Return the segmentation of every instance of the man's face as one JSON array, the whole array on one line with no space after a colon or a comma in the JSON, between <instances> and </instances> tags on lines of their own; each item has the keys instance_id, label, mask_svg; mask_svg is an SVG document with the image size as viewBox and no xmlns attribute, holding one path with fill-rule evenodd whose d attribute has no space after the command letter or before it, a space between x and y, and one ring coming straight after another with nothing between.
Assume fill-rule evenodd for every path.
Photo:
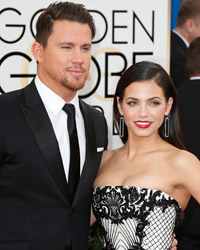
<instances>
[{"instance_id":1,"label":"man's face","mask_svg":"<svg viewBox=\"0 0 200 250\"><path fill-rule=\"evenodd\" d=\"M47 44L45 48L41 45L41 58L38 64L38 74L41 81L58 94L62 91L66 89L71 92L75 92L83 87L88 76L91 58L91 31L89 25L65 20L59 20L54 22L52 32L48 39Z\"/></svg>"}]
</instances>

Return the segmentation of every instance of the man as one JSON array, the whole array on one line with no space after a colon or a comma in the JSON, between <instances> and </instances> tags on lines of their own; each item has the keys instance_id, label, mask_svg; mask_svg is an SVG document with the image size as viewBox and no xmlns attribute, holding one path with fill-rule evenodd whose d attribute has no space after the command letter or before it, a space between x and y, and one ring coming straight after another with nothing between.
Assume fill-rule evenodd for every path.
<instances>
[{"instance_id":1,"label":"man","mask_svg":"<svg viewBox=\"0 0 200 250\"><path fill-rule=\"evenodd\" d=\"M96 175L101 158L102 150L107 147L107 125L102 114L79 99L77 91L83 87L88 75L91 56L91 40L95 34L95 27L92 17L82 5L65 2L50 5L38 19L36 39L32 47L32 52L37 62L37 76L26 88L0 96L0 250L83 250L87 249L92 188L93 181ZM76 121L78 136L81 177L74 197L71 197L68 173L71 160L69 156L74 146L70 147L67 125L69 115L62 109L66 102L75 105Z\"/></svg>"},{"instance_id":2,"label":"man","mask_svg":"<svg viewBox=\"0 0 200 250\"><path fill-rule=\"evenodd\" d=\"M83 87L88 75L91 56L91 40L95 34L95 27L92 17L82 5L67 2L51 4L39 17L36 27L37 32L36 39L32 47L32 52L37 62L37 76L26 88L0 96L0 250L86 250L87 246L93 181L97 173L103 149L107 148L107 126L103 115L98 111L88 105L78 98L77 91ZM74 196L71 191L71 163L78 159L80 163L73 164L73 168L81 167L79 173L80 179ZM65 112L66 108L75 107L76 118L74 122L73 114ZM77 127L77 131L67 124L72 120L73 128ZM76 134L75 139L71 144L71 137ZM77 147L74 143L78 140ZM76 156L71 157L72 153Z\"/></svg>"},{"instance_id":3,"label":"man","mask_svg":"<svg viewBox=\"0 0 200 250\"><path fill-rule=\"evenodd\" d=\"M187 48L192 41L194 39L200 36L200 0L185 0L181 6L178 13L177 22L175 29L171 33L171 49L170 70L170 74L177 88L180 87L183 82L189 79L189 74L188 70L186 66L186 52Z\"/></svg>"},{"instance_id":4,"label":"man","mask_svg":"<svg viewBox=\"0 0 200 250\"><path fill-rule=\"evenodd\" d=\"M188 49L187 54L187 65L190 75L190 79L183 84L178 91L179 93L180 105L180 109L181 113L183 134L185 142L187 149L196 155L200 160L200 120L199 116L200 100L200 37L193 40ZM180 235L179 240L178 249L183 250L200 250L200 205L192 198L191 198L188 206L185 211L185 216L183 224L180 229Z\"/></svg>"}]
</instances>

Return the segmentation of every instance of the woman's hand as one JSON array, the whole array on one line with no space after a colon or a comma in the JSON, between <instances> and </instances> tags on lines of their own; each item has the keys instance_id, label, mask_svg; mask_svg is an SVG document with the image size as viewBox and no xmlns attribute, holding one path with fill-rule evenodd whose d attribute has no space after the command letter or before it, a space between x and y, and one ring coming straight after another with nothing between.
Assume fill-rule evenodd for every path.
<instances>
[{"instance_id":1,"label":"woman's hand","mask_svg":"<svg viewBox=\"0 0 200 250\"><path fill-rule=\"evenodd\" d=\"M172 245L170 250L177 250L177 246L178 242L175 237L176 237L175 233L173 236L173 240Z\"/></svg>"}]
</instances>

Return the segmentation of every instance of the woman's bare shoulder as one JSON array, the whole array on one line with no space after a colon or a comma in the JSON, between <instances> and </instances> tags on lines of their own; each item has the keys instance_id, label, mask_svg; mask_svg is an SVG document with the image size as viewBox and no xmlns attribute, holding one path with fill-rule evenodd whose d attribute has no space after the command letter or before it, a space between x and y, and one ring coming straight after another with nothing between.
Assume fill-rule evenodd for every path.
<instances>
[{"instance_id":1,"label":"woman's bare shoulder","mask_svg":"<svg viewBox=\"0 0 200 250\"><path fill-rule=\"evenodd\" d=\"M103 152L102 159L102 164L103 164L108 161L116 154L117 150L118 149L114 150L106 150Z\"/></svg>"},{"instance_id":2,"label":"woman's bare shoulder","mask_svg":"<svg viewBox=\"0 0 200 250\"><path fill-rule=\"evenodd\" d=\"M120 151L120 147L119 149L109 150L105 150L103 153L101 162L100 167L100 168L106 165L107 165L108 162L116 156L117 156L117 155Z\"/></svg>"},{"instance_id":3,"label":"woman's bare shoulder","mask_svg":"<svg viewBox=\"0 0 200 250\"><path fill-rule=\"evenodd\" d=\"M186 150L176 149L174 150L173 150L172 154L172 158L171 158L174 162L177 168L186 168L184 167L188 168L188 166L193 166L200 165L199 159L193 154L190 152Z\"/></svg>"}]
</instances>

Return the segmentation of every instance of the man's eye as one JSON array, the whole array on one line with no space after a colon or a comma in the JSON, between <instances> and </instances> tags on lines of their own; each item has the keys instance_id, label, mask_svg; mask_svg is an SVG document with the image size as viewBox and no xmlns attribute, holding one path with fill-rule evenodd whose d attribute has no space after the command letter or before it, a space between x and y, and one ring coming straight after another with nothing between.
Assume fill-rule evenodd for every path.
<instances>
[{"instance_id":1,"label":"man's eye","mask_svg":"<svg viewBox=\"0 0 200 250\"><path fill-rule=\"evenodd\" d=\"M91 49L87 47L83 47L82 50L86 52L90 50Z\"/></svg>"},{"instance_id":2,"label":"man's eye","mask_svg":"<svg viewBox=\"0 0 200 250\"><path fill-rule=\"evenodd\" d=\"M63 46L60 48L67 50L71 49L71 47L67 46Z\"/></svg>"}]
</instances>

